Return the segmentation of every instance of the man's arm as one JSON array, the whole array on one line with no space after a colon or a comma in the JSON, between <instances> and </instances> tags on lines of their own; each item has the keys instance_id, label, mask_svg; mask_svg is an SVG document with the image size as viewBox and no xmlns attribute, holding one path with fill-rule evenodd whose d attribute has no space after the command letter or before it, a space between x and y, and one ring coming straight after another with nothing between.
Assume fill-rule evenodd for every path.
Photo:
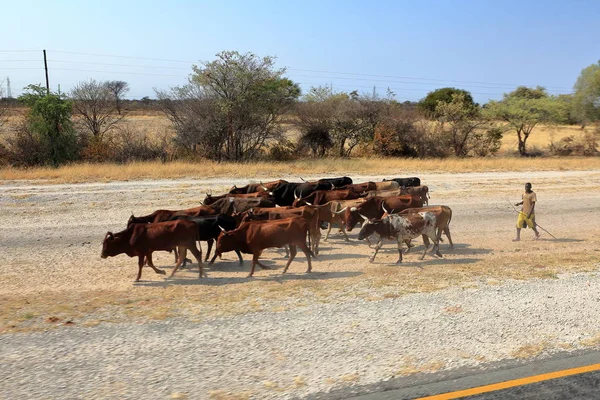
<instances>
[{"instance_id":1,"label":"man's arm","mask_svg":"<svg viewBox=\"0 0 600 400\"><path fill-rule=\"evenodd\" d=\"M523 204L523 201L517 203L515 203L515 206L518 206Z\"/></svg>"},{"instance_id":2,"label":"man's arm","mask_svg":"<svg viewBox=\"0 0 600 400\"><path fill-rule=\"evenodd\" d=\"M534 201L532 201L532 205L531 210L527 216L527 219L530 219L532 213L533 215L535 207L536 202Z\"/></svg>"}]
</instances>

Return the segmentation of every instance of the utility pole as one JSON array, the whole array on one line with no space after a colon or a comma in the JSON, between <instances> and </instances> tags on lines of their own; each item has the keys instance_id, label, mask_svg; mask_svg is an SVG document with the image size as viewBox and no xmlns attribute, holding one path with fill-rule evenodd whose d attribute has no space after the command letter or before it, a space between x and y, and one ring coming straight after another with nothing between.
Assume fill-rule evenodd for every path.
<instances>
[{"instance_id":1,"label":"utility pole","mask_svg":"<svg viewBox=\"0 0 600 400\"><path fill-rule=\"evenodd\" d=\"M11 78L7 77L7 98L10 99L12 98L11 87L10 83L10 79Z\"/></svg>"},{"instance_id":2,"label":"utility pole","mask_svg":"<svg viewBox=\"0 0 600 400\"><path fill-rule=\"evenodd\" d=\"M49 95L50 94L49 83L48 68L47 63L46 50L43 50L44 61L45 73L46 81L47 95Z\"/></svg>"}]
</instances>

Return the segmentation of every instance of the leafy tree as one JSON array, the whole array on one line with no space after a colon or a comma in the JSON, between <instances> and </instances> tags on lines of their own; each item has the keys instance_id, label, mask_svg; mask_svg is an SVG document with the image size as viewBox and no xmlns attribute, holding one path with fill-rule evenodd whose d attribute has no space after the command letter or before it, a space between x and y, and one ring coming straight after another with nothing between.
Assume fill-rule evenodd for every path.
<instances>
[{"instance_id":1,"label":"leafy tree","mask_svg":"<svg viewBox=\"0 0 600 400\"><path fill-rule=\"evenodd\" d=\"M451 103L456 95L462 95L464 99L462 103L467 111L470 112L476 113L478 108L478 104L474 102L470 92L460 89L449 87L441 88L428 93L427 96L418 103L419 109L427 115L434 118L438 116L436 113L436 109L439 103Z\"/></svg>"},{"instance_id":2,"label":"leafy tree","mask_svg":"<svg viewBox=\"0 0 600 400\"><path fill-rule=\"evenodd\" d=\"M576 120L584 127L589 122L600 119L600 61L589 66L583 69L574 86L574 92L572 106L573 114Z\"/></svg>"},{"instance_id":3,"label":"leafy tree","mask_svg":"<svg viewBox=\"0 0 600 400\"><path fill-rule=\"evenodd\" d=\"M174 125L177 132L177 143L195 153L200 148L205 156L212 158L234 160L238 161L252 158L265 146L267 140L280 137L280 120L283 115L294 103L300 94L299 86L283 76L285 69L274 69L275 58L269 56L261 58L251 53L240 54L234 51L227 51L217 54L217 59L199 66L193 66L193 71L188 84L182 87L173 88L170 92L157 92L162 108Z\"/></svg>"},{"instance_id":4,"label":"leafy tree","mask_svg":"<svg viewBox=\"0 0 600 400\"><path fill-rule=\"evenodd\" d=\"M125 116L116 114L117 107L113 100L113 93L110 87L110 82L103 82L90 79L91 80L78 83L71 91L71 97L74 101L73 107L76 113L79 117L78 123L91 134L96 141L101 142L105 134L117 126Z\"/></svg>"},{"instance_id":5,"label":"leafy tree","mask_svg":"<svg viewBox=\"0 0 600 400\"><path fill-rule=\"evenodd\" d=\"M478 110L474 110L468 100L463 93L457 93L452 96L451 102L438 102L435 112L441 135L455 156L460 157L465 157L477 149L478 155L490 153L494 153L499 149L501 136L495 130L491 135L483 133L491 128L487 119L483 118Z\"/></svg>"},{"instance_id":6,"label":"leafy tree","mask_svg":"<svg viewBox=\"0 0 600 400\"><path fill-rule=\"evenodd\" d=\"M503 100L499 101L490 101L486 106L485 110L488 117L506 122L508 126L516 131L518 140L518 148L519 154L523 156L527 155L526 142L535 127L541 123L551 123L559 121L562 115L560 102L554 97L547 95L544 88L538 87L535 89L520 87L512 92L505 94Z\"/></svg>"},{"instance_id":7,"label":"leafy tree","mask_svg":"<svg viewBox=\"0 0 600 400\"><path fill-rule=\"evenodd\" d=\"M118 81L110 81L106 82L107 89L112 93L115 102L115 106L117 110L119 115L121 114L121 103L122 97L130 90L129 83L122 81Z\"/></svg>"},{"instance_id":8,"label":"leafy tree","mask_svg":"<svg viewBox=\"0 0 600 400\"><path fill-rule=\"evenodd\" d=\"M31 164L40 164L48 162L55 166L73 160L77 157L77 139L71 121L71 115L72 105L63 94L51 93L46 95L46 89L40 85L30 85L25 88L25 93L18 99L23 103L31 108L26 119L25 133L21 139L29 139L28 143L39 149L40 157L32 160ZM14 145L19 143L18 141L11 143ZM19 142L27 143L27 140Z\"/></svg>"}]
</instances>

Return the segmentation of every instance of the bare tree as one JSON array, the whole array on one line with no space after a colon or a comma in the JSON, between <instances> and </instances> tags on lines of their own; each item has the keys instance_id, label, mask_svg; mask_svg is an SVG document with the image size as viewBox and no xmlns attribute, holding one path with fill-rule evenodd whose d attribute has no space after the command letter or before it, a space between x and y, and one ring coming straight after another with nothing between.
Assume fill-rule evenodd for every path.
<instances>
[{"instance_id":1,"label":"bare tree","mask_svg":"<svg viewBox=\"0 0 600 400\"><path fill-rule=\"evenodd\" d=\"M123 81L107 81L106 84L108 88L112 93L114 97L115 105L120 116L121 113L121 102L122 98L130 89L128 83Z\"/></svg>"},{"instance_id":2,"label":"bare tree","mask_svg":"<svg viewBox=\"0 0 600 400\"><path fill-rule=\"evenodd\" d=\"M106 133L117 126L125 116L117 114L112 92L109 88L107 82L101 82L91 79L91 80L78 83L71 92L71 96L74 101L73 105L74 113L80 117L77 122L81 125L93 135L94 139L101 141Z\"/></svg>"},{"instance_id":3,"label":"bare tree","mask_svg":"<svg viewBox=\"0 0 600 400\"><path fill-rule=\"evenodd\" d=\"M3 82L0 82L0 130L6 121L5 116L7 112L6 101L4 98L4 90L3 85L2 87Z\"/></svg>"}]
</instances>

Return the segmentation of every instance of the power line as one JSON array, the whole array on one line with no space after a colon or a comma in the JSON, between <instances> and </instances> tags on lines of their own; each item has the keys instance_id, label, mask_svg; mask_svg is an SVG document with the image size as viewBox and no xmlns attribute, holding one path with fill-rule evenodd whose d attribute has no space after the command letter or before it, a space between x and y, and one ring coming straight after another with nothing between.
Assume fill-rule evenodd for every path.
<instances>
[{"instance_id":1,"label":"power line","mask_svg":"<svg viewBox=\"0 0 600 400\"><path fill-rule=\"evenodd\" d=\"M367 76L385 78L399 79L420 80L439 82L469 83L477 84L496 85L500 85L512 87L520 85L515 84L503 83L485 82L473 81L451 80L446 80L430 78L422 78L399 76L368 74L361 73L339 72L328 71L310 70L302 69L288 68L288 70L293 70L298 71L318 73L324 73L346 75ZM566 89L566 87L560 87L556 86L552 88Z\"/></svg>"},{"instance_id":2,"label":"power line","mask_svg":"<svg viewBox=\"0 0 600 400\"><path fill-rule=\"evenodd\" d=\"M194 63L198 61L187 61L167 59L151 58L142 57L128 56L111 55L101 54L85 53L73 52L63 51L51 50L56 53L68 54L83 55L87 56L104 57L122 58L133 59L147 60L158 61L175 62L182 63Z\"/></svg>"}]
</instances>

